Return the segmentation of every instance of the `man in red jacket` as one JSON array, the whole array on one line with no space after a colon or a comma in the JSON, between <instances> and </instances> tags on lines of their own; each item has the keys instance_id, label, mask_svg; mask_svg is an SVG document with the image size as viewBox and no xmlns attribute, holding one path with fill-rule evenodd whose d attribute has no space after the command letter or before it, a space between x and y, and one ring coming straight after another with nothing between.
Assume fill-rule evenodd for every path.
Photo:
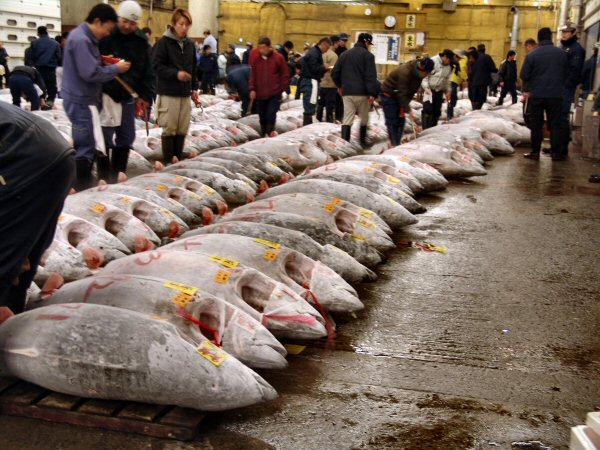
<instances>
[{"instance_id":1,"label":"man in red jacket","mask_svg":"<svg viewBox=\"0 0 600 450\"><path fill-rule=\"evenodd\" d=\"M289 79L289 70L287 64L282 56L277 52L273 51L269 37L260 37L257 48L252 50L250 54L249 63L251 70L249 85L251 101L256 101L257 111L258 111L261 128L261 135L272 137L276 136L275 128L276 116L280 106L281 98L281 94L287 90Z\"/></svg>"}]
</instances>

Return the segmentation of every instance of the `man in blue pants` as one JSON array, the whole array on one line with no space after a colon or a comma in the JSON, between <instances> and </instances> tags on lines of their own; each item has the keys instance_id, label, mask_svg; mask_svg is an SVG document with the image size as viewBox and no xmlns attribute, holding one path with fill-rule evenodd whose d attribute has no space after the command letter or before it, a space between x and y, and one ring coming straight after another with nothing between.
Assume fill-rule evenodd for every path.
<instances>
[{"instance_id":1,"label":"man in blue pants","mask_svg":"<svg viewBox=\"0 0 600 450\"><path fill-rule=\"evenodd\" d=\"M64 108L72 124L72 134L76 155L76 169L77 175L74 187L77 191L90 188L92 184L91 171L98 152L106 159L106 155L99 118L99 110L101 103L102 83L112 80L119 74L128 71L131 64L122 60L115 64L103 67L97 42L110 34L117 20L117 15L113 8L106 4L98 4L92 8L85 21L69 34L63 57L63 78L61 94L64 100Z\"/></svg>"},{"instance_id":2,"label":"man in blue pants","mask_svg":"<svg viewBox=\"0 0 600 450\"><path fill-rule=\"evenodd\" d=\"M20 107L21 105L21 97L23 96L30 101L31 111L40 110L41 98L45 97L47 92L43 78L40 74L34 67L24 66L18 66L14 68L8 83L13 100L13 105ZM42 95L40 97L34 85L38 85L42 91Z\"/></svg>"}]
</instances>

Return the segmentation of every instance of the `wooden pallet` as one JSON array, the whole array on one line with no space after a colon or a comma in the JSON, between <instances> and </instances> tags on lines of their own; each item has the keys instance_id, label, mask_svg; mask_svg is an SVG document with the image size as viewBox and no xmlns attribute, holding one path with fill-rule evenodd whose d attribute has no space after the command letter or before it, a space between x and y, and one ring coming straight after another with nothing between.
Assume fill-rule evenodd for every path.
<instances>
[{"instance_id":1,"label":"wooden pallet","mask_svg":"<svg viewBox=\"0 0 600 450\"><path fill-rule=\"evenodd\" d=\"M63 423L145 435L149 436L179 440L192 440L196 435L198 427L207 414L196 410L172 406L154 405L125 401L115 401L83 398L57 393L20 380L0 378L0 414L33 418L58 423Z\"/></svg>"}]
</instances>

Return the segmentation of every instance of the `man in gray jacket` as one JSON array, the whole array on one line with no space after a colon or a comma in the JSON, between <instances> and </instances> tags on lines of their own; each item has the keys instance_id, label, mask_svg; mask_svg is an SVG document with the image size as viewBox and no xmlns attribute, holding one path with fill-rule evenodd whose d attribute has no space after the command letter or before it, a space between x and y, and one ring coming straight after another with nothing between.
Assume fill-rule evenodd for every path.
<instances>
[{"instance_id":1,"label":"man in gray jacket","mask_svg":"<svg viewBox=\"0 0 600 450\"><path fill-rule=\"evenodd\" d=\"M443 52L431 58L434 64L434 69L429 76L424 78L422 82L422 87L424 90L424 99L422 116L422 125L423 129L430 128L436 126L439 120L444 97L449 101L451 93L451 86L450 79L452 72L452 63L456 55L450 50L446 48Z\"/></svg>"}]
</instances>

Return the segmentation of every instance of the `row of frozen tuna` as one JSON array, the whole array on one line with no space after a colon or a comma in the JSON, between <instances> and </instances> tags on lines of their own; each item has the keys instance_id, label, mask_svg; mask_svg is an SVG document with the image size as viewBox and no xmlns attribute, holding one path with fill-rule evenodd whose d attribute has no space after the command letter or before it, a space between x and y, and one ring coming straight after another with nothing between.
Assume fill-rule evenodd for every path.
<instances>
[{"instance_id":1,"label":"row of frozen tuna","mask_svg":"<svg viewBox=\"0 0 600 450\"><path fill-rule=\"evenodd\" d=\"M414 198L415 194L444 188L448 183L439 171L420 161L431 157L427 151L410 157L398 147L383 155L360 155L355 143L340 145L340 155L327 152L335 129L326 124L316 124L289 136L201 154L154 173L70 196L61 217L56 242L83 255L82 273L68 275L74 280L54 292L52 282L29 303L34 310L18 316L0 327L0 342L4 342L5 362L0 371L73 395L167 403L207 410L229 409L273 398L277 393L249 368L284 368L285 350L276 338L319 338L333 333L335 325L329 313L354 312L363 306L351 284L376 278L370 267L382 262L384 252L394 247L391 232L416 221L414 214L425 210ZM235 201L227 197L225 186L205 178L212 172L251 187L251 196L240 194ZM483 139L484 130L476 137L457 134L451 143L464 151ZM307 158L307 148L327 153L325 161ZM288 142L302 142L297 154L284 149ZM243 150L253 144L261 149L255 153ZM90 269L106 266L90 278ZM45 273L54 272L46 260ZM244 205L227 212L228 205Z\"/></svg>"}]
</instances>

